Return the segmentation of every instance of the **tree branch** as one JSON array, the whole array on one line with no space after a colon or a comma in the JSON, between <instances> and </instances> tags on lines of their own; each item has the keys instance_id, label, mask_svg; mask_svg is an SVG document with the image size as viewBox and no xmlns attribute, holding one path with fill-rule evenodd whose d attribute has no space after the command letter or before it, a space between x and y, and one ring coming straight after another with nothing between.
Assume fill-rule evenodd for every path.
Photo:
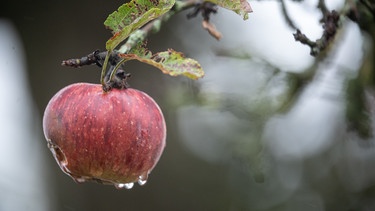
<instances>
[{"instance_id":1,"label":"tree branch","mask_svg":"<svg viewBox=\"0 0 375 211\"><path fill-rule=\"evenodd\" d=\"M298 41L309 46L311 50L310 53L312 56L316 56L322 51L327 48L330 43L333 39L336 34L339 24L340 15L334 9L333 11L325 13L322 20L323 24L323 32L321 38L317 39L315 42L308 39L306 35L305 35L299 30L294 34L293 35L296 41ZM319 5L323 8L325 8L325 6ZM321 2L325 2L323 1L318 1ZM322 11L324 10L326 9L322 9Z\"/></svg>"},{"instance_id":2,"label":"tree branch","mask_svg":"<svg viewBox=\"0 0 375 211\"><path fill-rule=\"evenodd\" d=\"M325 0L319 0L318 3L317 8L320 9L323 16L324 17L328 12L329 14L329 11L326 5Z\"/></svg>"},{"instance_id":3,"label":"tree branch","mask_svg":"<svg viewBox=\"0 0 375 211\"><path fill-rule=\"evenodd\" d=\"M102 67L102 63L107 54L107 51L103 51L101 52L98 50L95 51L79 59L70 59L62 61L61 65L63 66L67 66L77 68L87 65L90 65L95 64L100 67ZM117 55L116 53L112 53L110 63L116 63L120 59Z\"/></svg>"},{"instance_id":4,"label":"tree branch","mask_svg":"<svg viewBox=\"0 0 375 211\"><path fill-rule=\"evenodd\" d=\"M110 64L113 65L117 64L121 59L117 54L124 54L130 51L137 43L142 42L152 33L156 33L160 31L161 25L169 20L172 16L181 11L186 10L195 6L202 1L199 0L189 0L185 1L176 1L176 2L172 9L162 16L150 22L141 28L137 30L132 33L124 44L118 50L114 50L111 54L109 60ZM107 51L101 51L97 50L79 59L75 58L62 61L62 65L77 68L82 66L95 64L101 67L105 58L107 54Z\"/></svg>"},{"instance_id":5,"label":"tree branch","mask_svg":"<svg viewBox=\"0 0 375 211\"><path fill-rule=\"evenodd\" d=\"M281 6L281 10L283 15L286 22L291 28L296 29L297 29L296 25L295 24L291 18L290 17L286 7L285 2L284 0L280 0Z\"/></svg>"}]
</instances>

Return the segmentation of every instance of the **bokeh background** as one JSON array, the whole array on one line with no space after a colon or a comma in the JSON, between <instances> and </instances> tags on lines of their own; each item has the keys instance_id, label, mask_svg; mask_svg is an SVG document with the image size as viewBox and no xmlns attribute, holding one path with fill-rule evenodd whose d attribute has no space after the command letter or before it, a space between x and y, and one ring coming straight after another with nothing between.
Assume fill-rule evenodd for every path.
<instances>
[{"instance_id":1,"label":"bokeh background","mask_svg":"<svg viewBox=\"0 0 375 211\"><path fill-rule=\"evenodd\" d=\"M94 66L73 69L60 66L62 59L79 58L98 49L104 50L106 40L112 35L102 25L106 17L124 2L116 0L112 1L90 0L75 1L65 0L41 1L3 2L0 10L0 210L59 210L64 211L93 210L255 210L259 211L316 210L375 210L375 148L372 133L374 129L374 94L372 90L374 19L360 26L349 20L342 20L342 27L330 48L317 58L310 56L308 47L294 41L293 30L287 24L279 1L250 1L254 11L246 22L233 12L221 8L211 20L223 35L222 41L215 41L201 26L201 16L187 21L185 12L176 15L156 34L150 36L148 43L150 49L155 52L172 48L200 62L206 73L205 77L197 81L165 75L155 68L136 62L126 63L126 70L132 74L130 85L147 93L156 100L164 112L168 128L167 147L145 186L136 185L130 190L118 190L113 187L92 183L77 184L60 170L48 148L41 128L43 112L50 98L64 86L77 82L99 83L100 69ZM321 36L322 28L319 22L321 15L315 0L285 1L286 8L298 28L313 40ZM346 1L342 0L326 1L328 9L342 10Z\"/></svg>"}]
</instances>

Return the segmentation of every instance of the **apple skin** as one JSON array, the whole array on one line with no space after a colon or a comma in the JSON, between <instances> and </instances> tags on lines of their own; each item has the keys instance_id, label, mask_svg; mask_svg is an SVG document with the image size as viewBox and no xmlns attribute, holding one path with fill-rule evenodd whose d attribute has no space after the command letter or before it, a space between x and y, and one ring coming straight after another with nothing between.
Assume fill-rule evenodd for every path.
<instances>
[{"instance_id":1,"label":"apple skin","mask_svg":"<svg viewBox=\"0 0 375 211\"><path fill-rule=\"evenodd\" d=\"M62 171L71 177L77 182L93 181L105 184L113 184L117 187L122 187L126 184L136 182L144 184L149 174L158 161L165 147L166 141L166 125L162 112L156 102L149 96L143 92L132 88L122 89L113 89L105 93L100 84L77 83L68 86L59 91L50 101L47 106L43 118L43 128L45 137L54 156Z\"/></svg>"}]
</instances>

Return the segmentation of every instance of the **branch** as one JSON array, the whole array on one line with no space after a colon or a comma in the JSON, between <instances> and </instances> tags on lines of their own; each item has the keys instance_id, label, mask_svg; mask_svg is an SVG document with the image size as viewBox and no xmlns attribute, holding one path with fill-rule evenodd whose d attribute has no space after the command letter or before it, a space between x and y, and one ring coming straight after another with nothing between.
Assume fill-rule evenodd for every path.
<instances>
[{"instance_id":1,"label":"branch","mask_svg":"<svg viewBox=\"0 0 375 211\"><path fill-rule=\"evenodd\" d=\"M324 15L322 20L323 24L323 26L322 26L324 30L322 36L314 42L307 38L307 36L305 35L299 30L294 34L293 35L296 41L298 41L309 46L311 50L310 53L312 56L316 56L322 51L326 49L335 36L339 26L340 15L334 10L330 12L329 12ZM323 8L325 8L325 6L319 5ZM324 1L320 1L318 2L322 2ZM321 9L324 10L326 9Z\"/></svg>"},{"instance_id":2,"label":"branch","mask_svg":"<svg viewBox=\"0 0 375 211\"><path fill-rule=\"evenodd\" d=\"M144 26L140 29L133 32L129 37L125 43L121 46L119 50L114 50L110 56L109 63L115 65L122 59L117 55L126 53L130 51L137 43L142 42L152 33L156 33L160 31L161 25L166 22L174 15L177 13L193 7L197 5L197 4L201 2L200 0L189 0L185 1L176 1L176 2L172 9L162 16L150 22ZM105 58L107 54L107 51L99 52L98 50L79 59L73 58L75 59L70 59L62 61L62 65L77 68L82 66L95 64L101 67Z\"/></svg>"},{"instance_id":3,"label":"branch","mask_svg":"<svg viewBox=\"0 0 375 211\"><path fill-rule=\"evenodd\" d=\"M324 18L325 16L325 15L329 13L329 11L326 5L325 0L319 0L318 3L317 8L320 9L323 16Z\"/></svg>"},{"instance_id":4,"label":"branch","mask_svg":"<svg viewBox=\"0 0 375 211\"><path fill-rule=\"evenodd\" d=\"M370 15L373 21L375 20L375 2L370 0L346 1L344 6L339 12L335 11L331 11L327 8L325 0L318 0L317 8L321 11L323 18L319 21L322 23L323 31L322 36L318 39L314 41L311 40L299 30L297 29L296 33L293 34L295 40L309 46L311 50L310 53L312 56L316 56L322 51L326 49L333 40L340 26L340 21L346 17L357 23L361 28L361 25L369 23L370 18L366 17ZM282 8L284 13L285 15L284 8ZM279 0L282 2L284 0Z\"/></svg>"},{"instance_id":5,"label":"branch","mask_svg":"<svg viewBox=\"0 0 375 211\"><path fill-rule=\"evenodd\" d=\"M312 41L304 34L298 29L297 28L297 32L294 34L293 35L295 39L295 40L307 45L312 49L314 49L316 46L317 45L316 42Z\"/></svg>"},{"instance_id":6,"label":"branch","mask_svg":"<svg viewBox=\"0 0 375 211\"><path fill-rule=\"evenodd\" d=\"M99 52L101 51L97 50L79 59L70 59L62 61L61 65L63 66L67 66L77 68L87 65L91 65L94 64L100 67L102 67L102 63L107 54L107 51ZM120 59L117 55L116 53L112 53L110 63L116 63Z\"/></svg>"},{"instance_id":7,"label":"branch","mask_svg":"<svg viewBox=\"0 0 375 211\"><path fill-rule=\"evenodd\" d=\"M293 21L290 17L285 4L284 0L280 0L282 13L286 22L291 28L296 29L297 29L297 28Z\"/></svg>"}]
</instances>

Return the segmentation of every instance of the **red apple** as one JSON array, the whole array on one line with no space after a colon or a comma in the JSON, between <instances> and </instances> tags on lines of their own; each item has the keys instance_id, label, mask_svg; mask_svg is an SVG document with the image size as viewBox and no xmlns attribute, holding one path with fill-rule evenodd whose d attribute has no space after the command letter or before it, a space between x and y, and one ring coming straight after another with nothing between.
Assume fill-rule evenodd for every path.
<instances>
[{"instance_id":1,"label":"red apple","mask_svg":"<svg viewBox=\"0 0 375 211\"><path fill-rule=\"evenodd\" d=\"M122 89L113 89L107 92L103 91L102 86L98 84L76 83L62 89L50 100L44 113L43 124L44 133L54 157L62 170L77 182L94 181L105 184L112 184L119 188L131 188L135 181L142 185L146 182L148 175L157 163L165 147L166 133L166 124L160 108L152 98L143 92L132 88Z\"/></svg>"}]
</instances>

